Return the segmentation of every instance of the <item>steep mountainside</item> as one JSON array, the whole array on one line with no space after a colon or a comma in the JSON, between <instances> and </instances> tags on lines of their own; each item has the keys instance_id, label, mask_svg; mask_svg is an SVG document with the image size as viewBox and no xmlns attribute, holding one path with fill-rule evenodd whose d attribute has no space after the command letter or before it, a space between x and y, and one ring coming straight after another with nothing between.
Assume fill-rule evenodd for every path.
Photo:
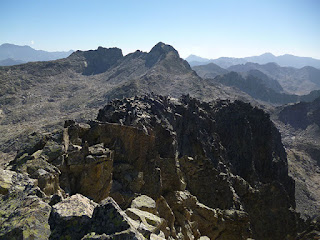
<instances>
[{"instance_id":1,"label":"steep mountainside","mask_svg":"<svg viewBox=\"0 0 320 240\"><path fill-rule=\"evenodd\" d=\"M301 102L297 104L293 105L290 105L284 108L279 114L279 120L286 124L290 124L293 127L297 129L299 128L304 130L310 125L316 124L316 125L320 126L320 98L316 98L313 102L309 103L305 102Z\"/></svg>"},{"instance_id":2,"label":"steep mountainside","mask_svg":"<svg viewBox=\"0 0 320 240\"><path fill-rule=\"evenodd\" d=\"M62 239L114 239L198 239L235 240L252 238L261 240L268 239L295 239L298 231L303 230L303 225L295 212L294 181L289 177L286 156L279 133L265 112L240 101L217 101L212 105L183 95L180 99L151 95L114 100L100 110L96 121L90 121L86 124L79 124L72 121L66 121L63 129L45 135L37 134L30 135L25 147L21 149L6 170L1 170L0 181L0 210L4 213L0 217L0 237L5 238L13 238ZM31 207L24 207L32 201ZM18 186L16 179L21 179ZM104 199L100 204L95 203Z\"/></svg>"},{"instance_id":3,"label":"steep mountainside","mask_svg":"<svg viewBox=\"0 0 320 240\"><path fill-rule=\"evenodd\" d=\"M247 63L243 65L238 65L232 66L227 69L230 71L243 72L247 72L251 70L258 70L262 72L271 78L277 80L285 91L292 94L308 94L313 90L320 89L320 70L312 67L304 67L300 69L289 67L281 67L274 63L270 63L262 65L255 63Z\"/></svg>"},{"instance_id":4,"label":"steep mountainside","mask_svg":"<svg viewBox=\"0 0 320 240\"><path fill-rule=\"evenodd\" d=\"M320 60L308 57L300 57L288 54L283 55L279 56L275 56L270 53L266 53L259 56L255 56L242 58L237 58L223 57L216 59L209 59L203 58L193 55L191 55L185 59L190 63L191 66L204 65L202 64L214 63L220 66L220 67L227 68L234 65L240 64L244 64L247 62L251 62L261 64L265 64L273 62L283 67L290 67L301 68L307 66L311 66L320 69Z\"/></svg>"},{"instance_id":5,"label":"steep mountainside","mask_svg":"<svg viewBox=\"0 0 320 240\"><path fill-rule=\"evenodd\" d=\"M6 43L1 45L0 46L0 60L11 59L18 61L24 62L45 61L55 60L58 59L68 57L73 51L71 50L67 52L48 52L40 50L36 50L32 48L29 46L20 46L12 44Z\"/></svg>"},{"instance_id":6,"label":"steep mountainside","mask_svg":"<svg viewBox=\"0 0 320 240\"><path fill-rule=\"evenodd\" d=\"M220 85L216 86L198 76L190 67L187 62L181 59L175 49L171 46L159 43L148 53L139 51L123 56L121 50L116 48L106 49L101 47L93 51L77 51L67 58L53 61L30 63L9 67L0 67L0 133L2 137L0 141L1 151L15 151L17 144L19 144L20 134L25 135L25 132L31 132L40 127L51 128L54 124L69 118L80 119L88 119L97 111L99 107L115 97L122 98L151 92L179 97L184 93L208 101L219 98L224 99L244 98L241 92L230 88L226 88Z\"/></svg>"},{"instance_id":7,"label":"steep mountainside","mask_svg":"<svg viewBox=\"0 0 320 240\"><path fill-rule=\"evenodd\" d=\"M282 134L282 138L287 150L290 174L296 180L296 194L297 210L304 216L319 216L320 208L319 202L320 196L320 112L320 98L317 99L309 103L303 102L278 108L276 112L277 118L276 116L275 121Z\"/></svg>"},{"instance_id":8,"label":"steep mountainside","mask_svg":"<svg viewBox=\"0 0 320 240\"><path fill-rule=\"evenodd\" d=\"M283 88L282 87L278 81L269 77L265 74L258 70L251 70L245 73L246 76L250 75L258 78L261 79L264 85L269 88L272 89L277 92L283 92Z\"/></svg>"}]
</instances>

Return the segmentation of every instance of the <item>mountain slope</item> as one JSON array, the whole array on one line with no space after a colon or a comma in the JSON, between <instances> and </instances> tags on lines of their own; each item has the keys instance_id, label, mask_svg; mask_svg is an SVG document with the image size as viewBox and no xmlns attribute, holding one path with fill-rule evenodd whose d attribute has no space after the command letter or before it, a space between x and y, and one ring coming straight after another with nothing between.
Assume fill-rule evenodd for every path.
<instances>
[{"instance_id":1,"label":"mountain slope","mask_svg":"<svg viewBox=\"0 0 320 240\"><path fill-rule=\"evenodd\" d=\"M300 101L312 101L316 98L320 96L320 91L314 91L308 95L304 95L300 96L291 94L279 93L281 92L275 90L269 86L269 81L264 81L267 79L262 79L253 75L249 75L243 76L235 72L231 72L226 74L218 76L210 81L217 82L223 84L227 86L232 86L238 88L242 91L248 94L255 99L262 100L262 101L274 104L281 104L292 103ZM262 74L258 74L259 76Z\"/></svg>"},{"instance_id":2,"label":"mountain slope","mask_svg":"<svg viewBox=\"0 0 320 240\"><path fill-rule=\"evenodd\" d=\"M228 70L224 69L213 63L208 63L210 64L195 66L191 68L201 77L204 78L215 78L216 76L225 74L229 72ZM277 92L281 92L284 90L283 89L279 83L279 82L275 80L270 78L265 74L258 70L255 69L247 71L245 74L242 75L246 76L250 76L248 75L254 76L260 79L266 87L270 88L276 91Z\"/></svg>"},{"instance_id":3,"label":"mountain slope","mask_svg":"<svg viewBox=\"0 0 320 240\"><path fill-rule=\"evenodd\" d=\"M280 107L275 110L274 116L276 124L281 133L284 145L285 145L288 156L289 170L291 176L295 179L296 185L295 191L297 207L297 210L301 213L303 217L314 217L319 215L320 209L319 198L320 200L320 115L320 97L311 102L303 102Z\"/></svg>"},{"instance_id":4,"label":"mountain slope","mask_svg":"<svg viewBox=\"0 0 320 240\"><path fill-rule=\"evenodd\" d=\"M0 66L10 66L17 65L25 63L24 61L19 60L15 60L11 58L6 58L8 59L0 60Z\"/></svg>"},{"instance_id":5,"label":"mountain slope","mask_svg":"<svg viewBox=\"0 0 320 240\"><path fill-rule=\"evenodd\" d=\"M159 43L148 53L139 51L123 56L120 49L113 48L111 49L99 48L93 51L78 51L72 54L67 58L53 61L29 63L10 67L0 67L0 96L1 112L0 116L1 150L5 151L14 150L19 144L20 135L27 131L33 131L39 127L54 128L55 124L68 118L80 119L87 119L95 113L101 105L106 104L110 99L134 96L140 94L156 93L179 97L184 93L208 101L219 98L223 99L250 98L239 91L233 89L215 85L199 77L190 67L187 62L180 58L176 50L171 46Z\"/></svg>"},{"instance_id":6,"label":"mountain slope","mask_svg":"<svg viewBox=\"0 0 320 240\"><path fill-rule=\"evenodd\" d=\"M283 92L283 88L282 87L278 81L269 77L265 74L262 72L258 70L249 70L246 75L248 76L250 75L258 78L262 80L263 84L267 87L274 90L275 91L281 93L279 92Z\"/></svg>"},{"instance_id":7,"label":"mountain slope","mask_svg":"<svg viewBox=\"0 0 320 240\"><path fill-rule=\"evenodd\" d=\"M0 46L0 60L4 60L10 58L17 61L27 62L40 61L48 61L68 57L73 51L71 50L67 52L48 52L40 50L36 50L32 48L29 46L20 46L12 44L6 43L1 45Z\"/></svg>"},{"instance_id":8,"label":"mountain slope","mask_svg":"<svg viewBox=\"0 0 320 240\"><path fill-rule=\"evenodd\" d=\"M216 76L228 73L228 70L224 69L213 63L210 63L206 65L201 65L192 67L192 68L200 77L205 78L215 78Z\"/></svg>"}]
</instances>

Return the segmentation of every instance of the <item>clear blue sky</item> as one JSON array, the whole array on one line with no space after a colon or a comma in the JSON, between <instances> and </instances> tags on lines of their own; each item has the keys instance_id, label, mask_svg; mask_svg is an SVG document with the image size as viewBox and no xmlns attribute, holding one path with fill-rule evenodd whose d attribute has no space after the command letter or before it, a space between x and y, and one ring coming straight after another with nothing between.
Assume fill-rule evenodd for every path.
<instances>
[{"instance_id":1,"label":"clear blue sky","mask_svg":"<svg viewBox=\"0 0 320 240\"><path fill-rule=\"evenodd\" d=\"M85 50L90 49L95 49L99 46L121 48L125 54L137 50L149 51L157 42L162 41L175 47L183 58L191 54L195 54L203 57L214 58L222 56L239 57L257 55L268 52L278 55L287 53L302 56L307 56L320 59L320 0L201 0L168 0L153 1L149 0L48 0L0 0L0 43L12 43L20 45L29 45L36 49L51 51L77 49Z\"/></svg>"}]
</instances>

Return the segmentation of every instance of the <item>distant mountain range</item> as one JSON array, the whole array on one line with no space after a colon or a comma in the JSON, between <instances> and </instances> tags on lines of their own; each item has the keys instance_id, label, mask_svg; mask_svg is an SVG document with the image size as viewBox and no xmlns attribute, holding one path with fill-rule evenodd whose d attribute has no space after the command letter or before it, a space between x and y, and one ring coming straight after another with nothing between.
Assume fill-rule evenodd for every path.
<instances>
[{"instance_id":1,"label":"distant mountain range","mask_svg":"<svg viewBox=\"0 0 320 240\"><path fill-rule=\"evenodd\" d=\"M234 65L226 69L222 68L215 64L211 63L204 65L192 66L193 70L195 70L200 77L205 78L214 78L219 75L225 74L229 72L237 72L243 75L253 75L258 78L267 80L267 82L271 82L275 88L272 88L280 93L284 93L295 94L299 95L308 94L314 90L320 89L320 69L308 66L299 69L291 67L282 67L274 63L261 64L248 62L243 64Z\"/></svg>"},{"instance_id":2,"label":"distant mountain range","mask_svg":"<svg viewBox=\"0 0 320 240\"><path fill-rule=\"evenodd\" d=\"M259 70L265 74L269 77L278 81L283 88L285 92L293 94L307 94L313 90L320 89L320 69L309 66L304 67L299 69L291 67L282 67L274 63L269 63L261 65L257 63L253 63L247 62L249 63L243 64L235 65L228 68L227 70L231 71L240 72L247 72L251 70Z\"/></svg>"},{"instance_id":3,"label":"distant mountain range","mask_svg":"<svg viewBox=\"0 0 320 240\"><path fill-rule=\"evenodd\" d=\"M312 67L306 67L299 69L291 67L281 67L274 63L270 63L261 65L256 63L249 63L236 65L232 66L227 69L222 68L213 63L210 63L205 65L194 66L193 68L201 78L205 78L213 83L219 83L228 86L235 87L251 96L252 98L275 104L283 104L300 101L311 101L320 95L320 82L320 70Z\"/></svg>"},{"instance_id":4,"label":"distant mountain range","mask_svg":"<svg viewBox=\"0 0 320 240\"><path fill-rule=\"evenodd\" d=\"M265 64L271 62L277 63L279 66L286 67L290 67L301 68L307 66L311 66L316 68L320 68L320 60L308 57L300 57L288 54L283 55L279 56L275 56L270 53L266 53L259 56L255 56L242 58L237 58L223 57L216 59L209 59L198 57L200 56L192 55L186 58L191 66L204 65L202 64L214 63L223 68L227 68L233 65L242 64L246 64L244 63L251 62L261 64Z\"/></svg>"},{"instance_id":5,"label":"distant mountain range","mask_svg":"<svg viewBox=\"0 0 320 240\"><path fill-rule=\"evenodd\" d=\"M41 61L47 61L59 59L64 58L69 56L73 51L71 50L67 52L49 52L41 50L36 50L27 45L25 46L14 45L14 44L5 43L5 44L0 45L0 66L8 66L15 65L28 62Z\"/></svg>"},{"instance_id":6,"label":"distant mountain range","mask_svg":"<svg viewBox=\"0 0 320 240\"><path fill-rule=\"evenodd\" d=\"M0 66L11 66L26 63L23 61L19 60L15 60L11 58L6 58L8 59L0 60Z\"/></svg>"},{"instance_id":7,"label":"distant mountain range","mask_svg":"<svg viewBox=\"0 0 320 240\"><path fill-rule=\"evenodd\" d=\"M312 101L316 98L320 96L320 90L313 91L307 95L303 95L301 96L293 94L288 94L280 92L281 87L278 82L274 80L269 78L268 76L257 70L253 70L245 75L240 74L235 72L231 72L226 74L217 76L216 78L211 81L215 82L220 83L224 85L229 86L235 87L246 93L252 97L252 98L257 99L274 104L284 104L301 101Z\"/></svg>"}]
</instances>

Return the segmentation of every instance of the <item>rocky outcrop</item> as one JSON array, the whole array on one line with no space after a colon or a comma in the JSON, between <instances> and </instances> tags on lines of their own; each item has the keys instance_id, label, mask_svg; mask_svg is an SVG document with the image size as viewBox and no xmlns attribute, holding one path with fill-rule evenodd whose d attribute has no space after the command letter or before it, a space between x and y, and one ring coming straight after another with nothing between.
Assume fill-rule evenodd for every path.
<instances>
[{"instance_id":1,"label":"rocky outcrop","mask_svg":"<svg viewBox=\"0 0 320 240\"><path fill-rule=\"evenodd\" d=\"M88 145L81 146L72 144L68 144L66 153L64 156L64 162L60 165L61 173L61 187L67 190L70 194L81 193L98 202L106 198L109 194L111 187L113 164L113 152L103 146L103 144L98 144L89 147Z\"/></svg>"},{"instance_id":2,"label":"rocky outcrop","mask_svg":"<svg viewBox=\"0 0 320 240\"><path fill-rule=\"evenodd\" d=\"M287 106L282 109L279 114L279 120L286 124L289 124L296 129L305 129L310 125L315 124L319 126L320 128L320 97L319 97L310 103L306 102L301 102L297 104Z\"/></svg>"},{"instance_id":3,"label":"rocky outcrop","mask_svg":"<svg viewBox=\"0 0 320 240\"><path fill-rule=\"evenodd\" d=\"M318 219L315 219L309 223L307 229L298 235L297 240L304 240L315 239L319 239L320 237L320 218L316 218Z\"/></svg>"},{"instance_id":4,"label":"rocky outcrop","mask_svg":"<svg viewBox=\"0 0 320 240\"><path fill-rule=\"evenodd\" d=\"M68 57L70 60L79 58L84 61L84 68L82 74L87 75L92 75L102 73L106 71L111 67L116 64L119 60L123 58L122 50L118 48L108 48L98 47L98 49L96 50L84 51L77 51L73 53Z\"/></svg>"},{"instance_id":5,"label":"rocky outcrop","mask_svg":"<svg viewBox=\"0 0 320 240\"><path fill-rule=\"evenodd\" d=\"M242 211L236 210L223 210L210 208L198 202L197 198L189 193L188 191L176 191L169 194L167 197L168 202L175 216L176 228L178 235L181 234L187 239L199 238L201 236L207 236L211 239L246 239L251 236L251 233L248 214Z\"/></svg>"},{"instance_id":6,"label":"rocky outcrop","mask_svg":"<svg viewBox=\"0 0 320 240\"><path fill-rule=\"evenodd\" d=\"M297 216L290 209L295 207L294 194L294 182L288 175L288 170L285 152L282 145L280 135L266 114L261 110L253 108L248 104L237 101L233 103L226 101L221 101L211 106L186 96L179 100L163 97L137 97L120 101L114 101L106 106L99 113L97 120L124 125L135 126L147 135L155 139L152 145L150 140L147 146L159 155L152 161L158 169L162 184L158 192L165 197L169 192L189 190L191 194L197 197L200 202L211 208L243 210L248 214L253 237L260 239L266 239L266 234L261 231L261 227L269 231L268 236L277 239L288 237L292 239L295 235L295 224ZM274 203L271 212L268 197L275 193L279 196L279 202ZM269 220L265 217L278 218L279 222L286 222L285 226ZM259 209L263 209L265 216L256 219ZM151 159L156 156L149 155L147 159ZM165 168L169 165L176 167ZM167 180L172 181L166 185ZM149 195L156 198L160 196Z\"/></svg>"},{"instance_id":7,"label":"rocky outcrop","mask_svg":"<svg viewBox=\"0 0 320 240\"><path fill-rule=\"evenodd\" d=\"M143 239L143 237L131 226L128 218L113 199L107 198L100 203L99 205L91 201L87 198L79 194L76 194L54 205L51 212L49 221L51 230L50 239L107 239L111 238L112 239L116 238L123 239Z\"/></svg>"},{"instance_id":8,"label":"rocky outcrop","mask_svg":"<svg viewBox=\"0 0 320 240\"><path fill-rule=\"evenodd\" d=\"M88 232L90 228L91 220L94 208L97 204L91 201L87 198L79 194L76 194L54 205L53 205L49 220L50 227L51 231L50 239L60 239L61 237L65 239L80 239Z\"/></svg>"},{"instance_id":9,"label":"rocky outcrop","mask_svg":"<svg viewBox=\"0 0 320 240\"><path fill-rule=\"evenodd\" d=\"M262 239L294 239L297 233L297 224L298 216L295 212L294 191L293 181L288 175L286 156L282 145L280 136L267 115L263 111L241 102L218 101L214 104L203 103L188 96L177 99L159 96L143 96L120 100L115 100L100 110L97 121L90 121L86 124L66 121L63 130L40 137L41 145L22 151L10 165L10 169L26 174L35 182L40 183L40 178L47 179L39 191L44 193L42 198L52 206L49 222L51 239L56 239L60 236L73 239L174 239L245 239L249 238ZM48 188L54 185L50 179L41 176L57 173L58 188ZM5 178L1 192L7 195L8 187L10 176Z\"/></svg>"},{"instance_id":10,"label":"rocky outcrop","mask_svg":"<svg viewBox=\"0 0 320 240\"><path fill-rule=\"evenodd\" d=\"M0 238L5 240L18 239L48 239L50 232L48 221L51 208L49 204L44 201L45 194L39 189L35 180L29 178L27 175L7 170L0 169Z\"/></svg>"}]
</instances>

